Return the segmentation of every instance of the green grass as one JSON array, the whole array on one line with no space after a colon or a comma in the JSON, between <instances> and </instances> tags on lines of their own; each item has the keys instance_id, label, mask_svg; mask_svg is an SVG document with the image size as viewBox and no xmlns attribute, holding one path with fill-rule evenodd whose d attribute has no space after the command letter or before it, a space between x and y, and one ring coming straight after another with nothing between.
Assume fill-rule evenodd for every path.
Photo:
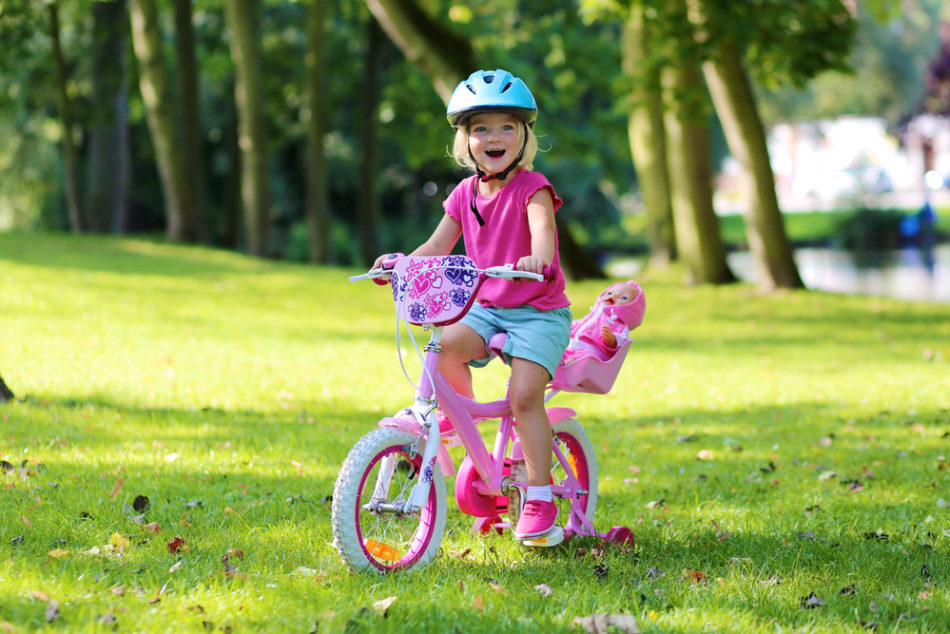
<instances>
[{"instance_id":1,"label":"green grass","mask_svg":"<svg viewBox=\"0 0 950 634\"><path fill-rule=\"evenodd\" d=\"M520 548L507 536L471 537L471 520L451 504L443 554L425 569L385 577L347 573L331 546L329 495L348 448L412 395L399 368L388 289L346 282L350 270L285 265L218 251L112 238L0 234L0 373L18 399L0 406L0 457L16 467L0 474L0 631L260 631L291 632L328 631L568 631L574 618L597 613L631 613L646 631L863 631L862 621L885 631L940 631L950 622L950 306L800 292L762 297L747 286L683 288L672 275L642 275L649 311L624 370L610 395L560 395L554 403L575 408L597 447L601 475L598 526L630 525L638 541L632 553L582 538L545 552ZM576 316L583 315L604 284L570 283ZM503 387L504 369L491 367L476 374L479 394L494 397ZM131 506L140 494L151 501L143 517ZM397 596L384 617L372 604ZM168 542L182 537L183 550L170 554ZM803 609L811 592L824 603ZM553 592L545 597L533 588L544 582Z\"/></svg>"}]
</instances>

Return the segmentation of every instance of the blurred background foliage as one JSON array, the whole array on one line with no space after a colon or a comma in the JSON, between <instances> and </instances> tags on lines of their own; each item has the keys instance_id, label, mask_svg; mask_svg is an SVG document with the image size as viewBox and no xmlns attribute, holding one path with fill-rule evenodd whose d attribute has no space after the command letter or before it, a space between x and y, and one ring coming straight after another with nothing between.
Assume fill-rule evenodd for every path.
<instances>
[{"instance_id":1,"label":"blurred background foliage","mask_svg":"<svg viewBox=\"0 0 950 634\"><path fill-rule=\"evenodd\" d=\"M564 215L582 243L599 249L645 249L642 216L627 215L638 203L639 189L630 151L618 39L625 2L605 0L495 0L462 4L454 0L419 0L421 8L470 40L481 68L509 68L527 81L541 106L537 127L542 149L535 166L552 180L564 202ZM92 84L91 52L95 47L91 2L78 0L1 0L0 7L0 215L9 229L69 230L61 141L68 132L75 139L81 177L88 163ZM758 102L765 124L848 114L882 115L895 126L922 107L929 65L941 46L937 24L947 11L943 0L855 2L857 25L855 42L843 42L849 68L824 72L811 81L796 86L782 56L759 44L762 38L788 37L789 45L817 46L792 32L747 34ZM374 113L379 123L377 187L380 213L380 245L383 250L406 250L425 237L440 217L443 198L463 174L447 155L453 134L431 80L386 39L378 51L380 99ZM258 3L268 137L273 255L305 262L308 252L305 218L305 125L310 113L305 97L306 1L264 0ZM327 79L323 96L328 115L325 149L331 223L332 262L348 265L360 260L354 238L360 153L362 81L370 41L371 15L363 1L343 0L327 3L325 58ZM228 226L239 200L236 161L234 78L223 0L194 0L192 6L200 81L200 119L211 243L232 247ZM163 196L130 43L125 81L130 152L130 230L159 235L165 228ZM67 74L66 88L73 107L73 129L64 130L54 65L48 13L51 4L58 8ZM157 0L167 61L175 58L171 0ZM718 166L729 150L710 108L713 166ZM747 11L779 11L783 3L761 0L748 3ZM821 58L824 50L817 48L795 59ZM823 24L805 22L801 29L821 29Z\"/></svg>"}]
</instances>

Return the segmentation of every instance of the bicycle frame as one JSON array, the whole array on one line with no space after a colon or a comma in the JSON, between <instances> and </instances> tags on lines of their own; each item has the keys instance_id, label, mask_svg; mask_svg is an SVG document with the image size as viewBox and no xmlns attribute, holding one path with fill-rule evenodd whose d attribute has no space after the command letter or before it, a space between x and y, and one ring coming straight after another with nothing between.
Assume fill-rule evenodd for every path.
<instances>
[{"instance_id":1,"label":"bicycle frame","mask_svg":"<svg viewBox=\"0 0 950 634\"><path fill-rule=\"evenodd\" d=\"M395 466L392 458L385 458L378 475L373 496L364 509L405 515L417 512L424 507L429 496L437 462L445 476L457 475L456 498L462 511L479 518L474 527L482 533L511 527L500 519L497 504L514 490L519 490L523 501L527 482L514 482L506 472L506 466L523 458L508 397L490 402L481 402L458 394L438 368L444 326L453 323L468 311L479 284L487 277L532 277L541 281L541 276L513 270L511 266L483 270L472 268L472 264L458 263L444 267L453 270L453 283L464 275L462 294L458 295L460 286L439 287L443 280L431 286L442 302L451 291L451 304L415 304L407 311L407 293L417 298L430 287L424 270L416 277L403 278L398 288L394 276L393 289L399 319L419 326L431 333L422 358L422 367L413 404L396 415L379 420L379 426L396 428L416 436L418 440L409 455L419 455L420 476L403 502L382 503L377 491L386 491ZM571 508L563 530L565 538L573 534L596 536L621 542L633 538L626 527L615 527L605 534L598 533L585 513L582 497L589 492L582 489L571 462L562 450L556 435L552 444L556 464L566 475L551 487L554 495L570 502ZM483 419L501 419L491 453L477 426ZM467 453L458 473L446 447L457 439ZM552 407L546 410L552 426L577 414L571 408ZM452 432L444 439L436 414L438 408L452 424ZM376 281L390 269L376 269L350 280L370 278ZM560 390L561 385L550 384L545 403ZM471 275L476 273L479 281L473 285ZM415 286L406 290L410 279Z\"/></svg>"},{"instance_id":2,"label":"bicycle frame","mask_svg":"<svg viewBox=\"0 0 950 634\"><path fill-rule=\"evenodd\" d=\"M478 477L472 483L477 494L488 498L507 495L515 483L503 472L510 442L515 441L517 449L512 452L520 454L509 399L487 402L480 402L458 394L438 369L443 327L433 327L430 342L426 345L422 369L413 406L409 408L414 415L412 422L403 418L386 418L380 421L380 426L393 426L418 435L425 443L422 454L423 475L409 496L402 512L416 511L428 498L432 466L438 461L445 475L454 475L454 464L446 451L435 415L436 405L447 416ZM570 517L565 527L565 534L599 535L578 504L578 495L586 494L577 481L566 457L555 442L554 453L567 475L566 483L552 486L553 494L572 501ZM476 419L500 419L493 449L490 453L477 427ZM551 424L575 414L574 410L567 408L548 408Z\"/></svg>"}]
</instances>

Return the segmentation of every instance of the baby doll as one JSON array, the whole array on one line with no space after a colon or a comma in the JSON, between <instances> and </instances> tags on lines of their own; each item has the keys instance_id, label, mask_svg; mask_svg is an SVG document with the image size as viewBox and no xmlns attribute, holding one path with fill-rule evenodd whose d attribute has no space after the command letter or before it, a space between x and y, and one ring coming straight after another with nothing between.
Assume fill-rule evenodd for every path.
<instances>
[{"instance_id":1,"label":"baby doll","mask_svg":"<svg viewBox=\"0 0 950 634\"><path fill-rule=\"evenodd\" d=\"M645 300L641 287L633 280L612 284L598 298L596 303L587 316L572 323L571 332L571 340L564 354L562 363L566 364L577 358L593 355L604 361L610 359L620 346L629 340L629 332L641 324L645 310Z\"/></svg>"}]
</instances>

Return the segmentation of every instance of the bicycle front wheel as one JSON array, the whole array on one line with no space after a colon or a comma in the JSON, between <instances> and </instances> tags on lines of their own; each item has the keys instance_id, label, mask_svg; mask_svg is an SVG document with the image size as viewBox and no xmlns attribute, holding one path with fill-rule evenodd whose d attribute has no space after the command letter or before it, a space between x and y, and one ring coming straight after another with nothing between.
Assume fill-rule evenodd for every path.
<instances>
[{"instance_id":1,"label":"bicycle front wheel","mask_svg":"<svg viewBox=\"0 0 950 634\"><path fill-rule=\"evenodd\" d=\"M443 536L446 518L446 491L444 479L438 464L432 466L428 498L422 508L412 513L403 513L401 509L413 488L425 474L420 454L413 455L412 448L419 438L405 432L385 427L374 430L362 438L351 450L342 467L334 489L332 508L332 527L335 546L346 565L353 571L369 569L381 572L388 572L426 563L437 553Z\"/></svg>"}]
</instances>

